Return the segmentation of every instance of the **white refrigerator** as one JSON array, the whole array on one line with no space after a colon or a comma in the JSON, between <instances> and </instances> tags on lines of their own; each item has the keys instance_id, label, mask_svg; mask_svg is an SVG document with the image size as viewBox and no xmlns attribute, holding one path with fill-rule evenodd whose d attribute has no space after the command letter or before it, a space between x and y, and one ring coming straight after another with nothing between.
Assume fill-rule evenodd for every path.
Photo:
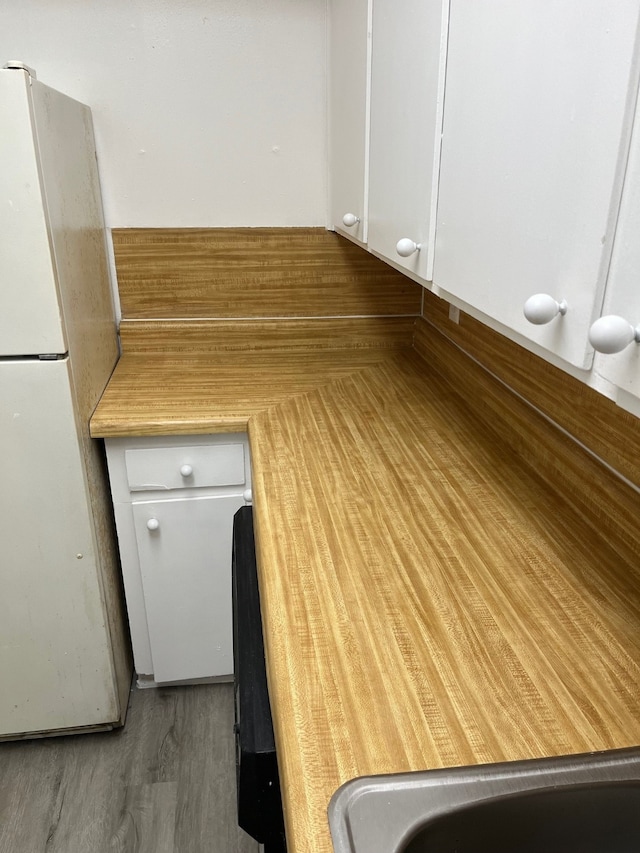
<instances>
[{"instance_id":1,"label":"white refrigerator","mask_svg":"<svg viewBox=\"0 0 640 853\"><path fill-rule=\"evenodd\" d=\"M101 200L90 109L35 80L35 73L17 67L0 70L0 451L0 739L108 728L123 723L131 680L131 668L110 499L101 447L89 437L89 419L118 358L116 329L109 278Z\"/></svg>"}]
</instances>

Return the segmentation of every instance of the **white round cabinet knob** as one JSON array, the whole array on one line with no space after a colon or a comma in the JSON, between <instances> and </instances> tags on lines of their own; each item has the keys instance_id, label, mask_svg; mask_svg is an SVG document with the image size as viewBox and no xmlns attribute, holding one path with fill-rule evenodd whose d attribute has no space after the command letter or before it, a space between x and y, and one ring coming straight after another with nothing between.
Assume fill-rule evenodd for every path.
<instances>
[{"instance_id":1,"label":"white round cabinet knob","mask_svg":"<svg viewBox=\"0 0 640 853\"><path fill-rule=\"evenodd\" d=\"M190 464L185 464L181 466L180 471L181 475L186 478L187 477L191 476L193 473L193 468Z\"/></svg>"},{"instance_id":2,"label":"white round cabinet knob","mask_svg":"<svg viewBox=\"0 0 640 853\"><path fill-rule=\"evenodd\" d=\"M526 301L523 309L526 319L531 323L537 325L543 325L549 323L558 315L565 316L568 307L565 300L557 301L552 295L541 293L532 296Z\"/></svg>"},{"instance_id":3,"label":"white round cabinet knob","mask_svg":"<svg viewBox=\"0 0 640 853\"><path fill-rule=\"evenodd\" d=\"M247 503L251 503L252 501L252 490L250 489L245 489L243 493L243 498Z\"/></svg>"},{"instance_id":4,"label":"white round cabinet knob","mask_svg":"<svg viewBox=\"0 0 640 853\"><path fill-rule=\"evenodd\" d=\"M614 315L609 315L600 318L593 323L589 332L589 340L594 349L605 354L611 354L620 352L633 342L640 342L640 325L635 327L624 318Z\"/></svg>"},{"instance_id":5,"label":"white round cabinet knob","mask_svg":"<svg viewBox=\"0 0 640 853\"><path fill-rule=\"evenodd\" d=\"M352 227L356 225L360 222L360 218L352 213L345 213L342 219L343 224L347 227Z\"/></svg>"},{"instance_id":6,"label":"white round cabinet knob","mask_svg":"<svg viewBox=\"0 0 640 853\"><path fill-rule=\"evenodd\" d=\"M147 528L151 531L153 531L158 530L159 526L159 522L157 518L152 518L147 521Z\"/></svg>"},{"instance_id":7,"label":"white round cabinet knob","mask_svg":"<svg viewBox=\"0 0 640 853\"><path fill-rule=\"evenodd\" d=\"M408 257L421 250L421 244L415 242L409 238L401 238L396 245L396 252L402 257Z\"/></svg>"}]
</instances>

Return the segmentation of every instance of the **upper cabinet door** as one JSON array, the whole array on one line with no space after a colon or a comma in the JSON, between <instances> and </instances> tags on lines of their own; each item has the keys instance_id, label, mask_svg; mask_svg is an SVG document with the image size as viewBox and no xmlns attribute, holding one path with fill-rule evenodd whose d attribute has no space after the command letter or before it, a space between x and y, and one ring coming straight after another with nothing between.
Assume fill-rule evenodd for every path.
<instances>
[{"instance_id":1,"label":"upper cabinet door","mask_svg":"<svg viewBox=\"0 0 640 853\"><path fill-rule=\"evenodd\" d=\"M371 250L425 281L431 280L435 192L439 155L446 38L442 0L374 0L371 89L369 196L369 226L368 243Z\"/></svg>"},{"instance_id":2,"label":"upper cabinet door","mask_svg":"<svg viewBox=\"0 0 640 853\"><path fill-rule=\"evenodd\" d=\"M371 0L331 0L329 10L330 21L329 42L329 159L331 224L341 233L361 243L367 241L367 185L369 108Z\"/></svg>"},{"instance_id":3,"label":"upper cabinet door","mask_svg":"<svg viewBox=\"0 0 640 853\"><path fill-rule=\"evenodd\" d=\"M632 327L640 330L640 109L636 114L627 170L606 291L603 315L609 318L614 317L621 318L615 321L607 320L598 324L598 328L592 328L599 348L613 351L596 355L595 370L618 387L618 404L640 416L640 343L632 341Z\"/></svg>"},{"instance_id":4,"label":"upper cabinet door","mask_svg":"<svg viewBox=\"0 0 640 853\"><path fill-rule=\"evenodd\" d=\"M589 327L601 308L620 196L637 82L634 59L639 0L557 0L551 4L533 0L451 0L434 276L434 285L576 366L589 367L594 353L588 342ZM527 320L522 310L529 297L542 293L551 298L531 310L538 320L550 320L537 326ZM553 315L564 299L567 313Z\"/></svg>"}]
</instances>

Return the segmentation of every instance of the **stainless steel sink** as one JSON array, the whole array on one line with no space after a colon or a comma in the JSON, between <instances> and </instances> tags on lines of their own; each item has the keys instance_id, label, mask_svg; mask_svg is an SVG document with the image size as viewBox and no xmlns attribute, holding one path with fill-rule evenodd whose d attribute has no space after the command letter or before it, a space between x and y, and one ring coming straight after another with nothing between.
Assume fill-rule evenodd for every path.
<instances>
[{"instance_id":1,"label":"stainless steel sink","mask_svg":"<svg viewBox=\"0 0 640 853\"><path fill-rule=\"evenodd\" d=\"M329 818L335 853L640 853L640 748L586 755L360 778L346 783L334 794L329 807Z\"/></svg>"}]
</instances>

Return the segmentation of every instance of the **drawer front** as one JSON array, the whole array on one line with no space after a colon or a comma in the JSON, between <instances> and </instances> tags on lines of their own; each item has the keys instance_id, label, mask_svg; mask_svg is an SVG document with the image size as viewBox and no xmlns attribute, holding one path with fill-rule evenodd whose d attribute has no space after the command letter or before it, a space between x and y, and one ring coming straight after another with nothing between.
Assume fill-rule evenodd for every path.
<instances>
[{"instance_id":1,"label":"drawer front","mask_svg":"<svg viewBox=\"0 0 640 853\"><path fill-rule=\"evenodd\" d=\"M244 446L238 443L213 446L183 446L125 450L125 459L128 485L131 491L169 490L201 487L241 485L245 483L245 469Z\"/></svg>"}]
</instances>

